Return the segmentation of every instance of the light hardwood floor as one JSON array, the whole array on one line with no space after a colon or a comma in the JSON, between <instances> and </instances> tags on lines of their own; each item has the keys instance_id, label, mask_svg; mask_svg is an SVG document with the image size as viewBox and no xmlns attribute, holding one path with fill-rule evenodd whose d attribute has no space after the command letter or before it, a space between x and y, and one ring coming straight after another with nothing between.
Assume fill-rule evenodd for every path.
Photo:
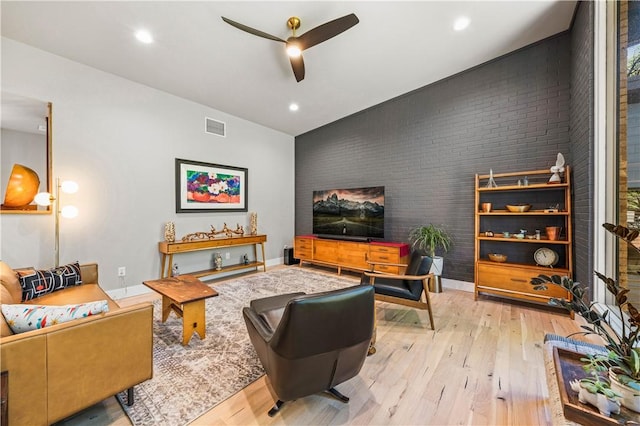
<instances>
[{"instance_id":1,"label":"light hardwood floor","mask_svg":"<svg viewBox=\"0 0 640 426\"><path fill-rule=\"evenodd\" d=\"M346 424L383 425L438 425L461 424L488 425L539 425L550 424L548 397L543 358L543 337L547 332L565 336L579 330L580 322L571 320L568 315L547 308L483 297L474 302L472 293L446 289L441 293L431 293L436 329L431 331L427 312L392 304L377 302L377 353L367 358L360 375L336 387L351 399L347 405L325 395L315 395L285 404L274 418L266 416L274 401L264 376L197 419L195 425L259 425L280 424L303 425ZM63 422L68 425L130 425L129 420L113 397ZM123 305L154 297L142 296L119 301Z\"/></svg>"}]
</instances>

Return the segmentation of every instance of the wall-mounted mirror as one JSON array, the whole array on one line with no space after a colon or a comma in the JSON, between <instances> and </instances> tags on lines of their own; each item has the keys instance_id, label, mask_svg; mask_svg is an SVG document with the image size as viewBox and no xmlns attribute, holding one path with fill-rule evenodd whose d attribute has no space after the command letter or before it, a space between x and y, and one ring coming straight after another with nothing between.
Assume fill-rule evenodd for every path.
<instances>
[{"instance_id":1,"label":"wall-mounted mirror","mask_svg":"<svg viewBox=\"0 0 640 426\"><path fill-rule=\"evenodd\" d=\"M47 192L52 193L52 108L50 103L2 91L1 95L0 174L0 213L41 214L51 213L51 206L44 207L39 206L33 201L33 197L40 192Z\"/></svg>"}]
</instances>

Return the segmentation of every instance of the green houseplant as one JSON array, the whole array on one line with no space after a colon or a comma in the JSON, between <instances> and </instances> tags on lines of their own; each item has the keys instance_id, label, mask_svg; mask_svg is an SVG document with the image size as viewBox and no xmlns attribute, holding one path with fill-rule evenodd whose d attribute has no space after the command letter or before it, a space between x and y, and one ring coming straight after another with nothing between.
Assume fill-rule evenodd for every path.
<instances>
[{"instance_id":1,"label":"green houseplant","mask_svg":"<svg viewBox=\"0 0 640 426\"><path fill-rule=\"evenodd\" d=\"M409 239L414 249L419 249L423 251L432 258L434 262L432 268L431 272L437 275L442 274L442 258L436 255L436 250L440 249L445 252L451 247L451 239L444 227L431 224L424 226L419 226L411 230L409 234Z\"/></svg>"},{"instance_id":2,"label":"green houseplant","mask_svg":"<svg viewBox=\"0 0 640 426\"><path fill-rule=\"evenodd\" d=\"M640 394L640 350L637 346L640 340L640 313L633 304L629 302L627 295L630 290L623 287L615 280L595 271L595 275L605 284L607 291L613 295L616 307L620 318L624 318L619 327L613 327L608 309L601 313L595 309L595 304L584 300L586 289L568 277L540 275L530 281L536 290L544 290L550 285L557 285L567 290L572 295L570 300L553 298L549 301L550 305L561 307L584 318L588 324L581 326L585 331L578 334L596 334L604 340L608 353L600 355L594 355L585 359L585 369L594 377L600 372L608 370L612 389L621 393L617 381L632 389L630 401L623 393L622 405L635 411L640 411L640 397L632 397L636 394ZM640 251L632 242L637 238L640 233L636 230L630 230L625 227L606 223L602 225L606 230L627 243L633 250Z\"/></svg>"}]
</instances>

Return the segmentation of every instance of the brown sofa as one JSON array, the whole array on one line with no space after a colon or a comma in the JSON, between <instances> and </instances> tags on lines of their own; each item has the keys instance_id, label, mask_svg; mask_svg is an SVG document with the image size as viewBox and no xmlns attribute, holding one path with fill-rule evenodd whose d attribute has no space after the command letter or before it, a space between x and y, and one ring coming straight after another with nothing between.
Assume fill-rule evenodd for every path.
<instances>
[{"instance_id":1,"label":"brown sofa","mask_svg":"<svg viewBox=\"0 0 640 426\"><path fill-rule=\"evenodd\" d=\"M65 418L120 392L129 389L130 396L132 387L152 377L152 357L153 339L152 329L153 307L149 302L122 308L98 286L98 266L94 263L81 266L82 285L67 288L24 302L29 304L50 305L62 305L108 300L109 312L14 335L0 313L0 371L8 373L8 425L47 425ZM21 288L14 270L0 260L0 304L21 304Z\"/></svg>"}]
</instances>

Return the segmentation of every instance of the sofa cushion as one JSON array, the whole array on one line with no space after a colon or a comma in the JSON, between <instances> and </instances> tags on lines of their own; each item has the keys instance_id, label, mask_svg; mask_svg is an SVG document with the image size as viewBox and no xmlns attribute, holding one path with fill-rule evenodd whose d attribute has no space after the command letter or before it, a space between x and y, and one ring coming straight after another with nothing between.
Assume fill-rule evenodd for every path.
<instances>
[{"instance_id":1,"label":"sofa cushion","mask_svg":"<svg viewBox=\"0 0 640 426\"><path fill-rule=\"evenodd\" d=\"M79 262L74 263L46 270L24 269L18 271L18 275L22 289L22 301L28 301L46 294L61 290L71 286L76 286L82 284Z\"/></svg>"},{"instance_id":2,"label":"sofa cushion","mask_svg":"<svg viewBox=\"0 0 640 426\"><path fill-rule=\"evenodd\" d=\"M0 303L19 303L22 299L22 289L16 272L4 262L0 260L0 285L5 288L7 292L0 293Z\"/></svg>"},{"instance_id":3,"label":"sofa cushion","mask_svg":"<svg viewBox=\"0 0 640 426\"><path fill-rule=\"evenodd\" d=\"M3 304L1 307L2 313L11 329L15 333L20 333L32 330L39 329L57 324L106 312L109 310L107 300L102 300L89 303L58 306L32 305L26 304Z\"/></svg>"},{"instance_id":4,"label":"sofa cushion","mask_svg":"<svg viewBox=\"0 0 640 426\"><path fill-rule=\"evenodd\" d=\"M47 294L34 300L30 303L51 306L61 305L87 303L99 300L107 300L111 312L120 308L120 306L108 296L104 290L97 284L83 284L79 286L67 287L66 289L52 293Z\"/></svg>"}]
</instances>

